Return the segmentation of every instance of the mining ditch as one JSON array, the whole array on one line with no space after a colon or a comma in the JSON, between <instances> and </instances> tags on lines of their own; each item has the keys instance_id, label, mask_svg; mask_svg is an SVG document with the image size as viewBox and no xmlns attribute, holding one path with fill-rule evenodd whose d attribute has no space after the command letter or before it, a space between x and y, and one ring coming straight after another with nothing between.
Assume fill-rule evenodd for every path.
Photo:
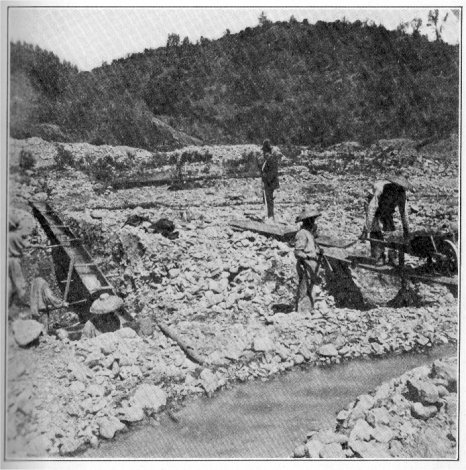
<instances>
[{"instance_id":1,"label":"mining ditch","mask_svg":"<svg viewBox=\"0 0 466 470\"><path fill-rule=\"evenodd\" d=\"M265 382L257 380L248 383L235 385L212 398L199 398L188 401L174 416L164 415L156 425L145 425L120 435L114 440L102 443L99 448L88 450L79 456L85 458L130 458L136 455L141 458L290 458L294 448L301 443L307 433L331 425L337 412L362 393L366 393L385 382L415 367L431 364L436 359L456 355L456 346L450 344L436 347L422 353L406 353L381 359L356 360L332 366L314 367L292 371Z\"/></svg>"}]
</instances>

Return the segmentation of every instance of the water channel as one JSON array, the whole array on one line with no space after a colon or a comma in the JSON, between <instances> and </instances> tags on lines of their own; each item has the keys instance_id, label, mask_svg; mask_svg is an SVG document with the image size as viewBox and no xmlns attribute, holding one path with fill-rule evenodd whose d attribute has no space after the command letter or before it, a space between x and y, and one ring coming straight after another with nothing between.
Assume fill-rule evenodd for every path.
<instances>
[{"instance_id":1,"label":"water channel","mask_svg":"<svg viewBox=\"0 0 466 470\"><path fill-rule=\"evenodd\" d=\"M97 449L89 449L80 457L89 458L290 458L294 448L303 442L308 432L334 423L336 413L359 395L370 391L384 382L400 375L412 368L431 363L438 358L456 355L456 346L444 345L423 353L409 353L381 359L354 360L346 363L327 367L314 367L304 370L296 370L265 382L254 381L236 385L219 393L212 398L199 398L188 401L176 415L180 422L175 423L164 413L159 426L144 426L120 435L113 441L105 442Z\"/></svg>"}]
</instances>

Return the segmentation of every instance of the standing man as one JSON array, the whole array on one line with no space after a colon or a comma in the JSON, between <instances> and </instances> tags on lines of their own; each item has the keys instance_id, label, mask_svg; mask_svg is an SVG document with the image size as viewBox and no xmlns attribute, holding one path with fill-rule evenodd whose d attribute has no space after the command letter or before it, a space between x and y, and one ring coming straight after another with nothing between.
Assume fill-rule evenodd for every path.
<instances>
[{"instance_id":1,"label":"standing man","mask_svg":"<svg viewBox=\"0 0 466 470\"><path fill-rule=\"evenodd\" d=\"M266 216L268 220L272 219L275 223L274 210L274 191L279 188L278 169L278 155L273 152L269 140L265 140L263 143L262 150L264 159L263 163L259 166L262 182L263 198L266 208Z\"/></svg>"},{"instance_id":2,"label":"standing man","mask_svg":"<svg viewBox=\"0 0 466 470\"><path fill-rule=\"evenodd\" d=\"M314 288L318 282L317 274L320 261L322 255L322 251L315 241L317 230L315 219L322 214L313 208L309 208L302 211L302 213L296 218L296 222L302 222L302 227L297 233L295 241L295 248L294 253L297 261L298 287L296 303L296 311L303 312L314 308L316 294Z\"/></svg>"},{"instance_id":3,"label":"standing man","mask_svg":"<svg viewBox=\"0 0 466 470\"><path fill-rule=\"evenodd\" d=\"M411 185L404 177L399 176L395 177L390 177L375 182L372 198L368 204L366 216L366 223L360 239L365 239L369 232L370 240L384 240L384 232L391 232L395 231L393 215L397 207L399 210L405 241L409 236L409 227L407 217L407 202L406 191L413 188ZM380 266L385 264L385 250L383 245L373 241L371 241L371 257L375 259L376 265ZM388 264L396 265L396 254L394 250L388 249Z\"/></svg>"}]
</instances>

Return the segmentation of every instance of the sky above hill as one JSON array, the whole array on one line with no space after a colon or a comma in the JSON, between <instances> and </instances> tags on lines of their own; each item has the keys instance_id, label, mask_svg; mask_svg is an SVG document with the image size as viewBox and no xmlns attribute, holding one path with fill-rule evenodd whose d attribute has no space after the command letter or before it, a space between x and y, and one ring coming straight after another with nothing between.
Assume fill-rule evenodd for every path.
<instances>
[{"instance_id":1,"label":"sky above hill","mask_svg":"<svg viewBox=\"0 0 466 470\"><path fill-rule=\"evenodd\" d=\"M306 17L311 24L320 21L332 21L345 19L352 22L358 20L367 20L383 25L388 29L396 29L399 24L417 18L422 19L421 34L426 34L430 39L435 37L433 29L427 26L428 8L272 8L268 7L250 8L125 8L103 7L83 8L44 7L38 8L10 7L8 11L9 40L14 41L23 41L37 45L78 66L79 70L89 70L102 64L135 52L141 52L146 48L156 48L165 45L169 34L176 33L183 39L186 35L193 43L203 36L210 39L216 39L222 36L228 28L234 34L247 27L257 26L259 16L263 10L270 21L288 21L292 15L300 22ZM443 27L442 37L447 43L458 44L460 29L459 10L440 9L440 21Z\"/></svg>"}]
</instances>

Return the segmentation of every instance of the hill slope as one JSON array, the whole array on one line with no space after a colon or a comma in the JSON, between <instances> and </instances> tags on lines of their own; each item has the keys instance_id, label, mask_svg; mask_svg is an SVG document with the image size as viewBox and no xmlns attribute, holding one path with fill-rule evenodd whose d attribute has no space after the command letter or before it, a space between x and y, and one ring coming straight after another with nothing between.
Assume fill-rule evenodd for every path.
<instances>
[{"instance_id":1,"label":"hill slope","mask_svg":"<svg viewBox=\"0 0 466 470\"><path fill-rule=\"evenodd\" d=\"M28 117L28 122L57 124L72 139L154 148L161 144L170 145L182 144L173 129L208 143L257 142L269 135L275 143L312 144L328 144L346 140L369 141L380 138L404 137L427 138L446 135L458 129L459 48L439 41L430 43L427 38L357 22L315 23L290 21L264 24L212 41L202 38L196 45L171 34L165 47L139 53L87 72L79 72L69 64L57 64L47 56L55 71L51 86L38 78L37 56L48 54L36 49L28 55L23 52L29 46L12 44L12 62L17 64L12 73L12 82L24 80L25 73L39 94L33 115ZM12 109L12 120L19 123L13 132L19 132L25 121L18 107Z\"/></svg>"}]
</instances>

